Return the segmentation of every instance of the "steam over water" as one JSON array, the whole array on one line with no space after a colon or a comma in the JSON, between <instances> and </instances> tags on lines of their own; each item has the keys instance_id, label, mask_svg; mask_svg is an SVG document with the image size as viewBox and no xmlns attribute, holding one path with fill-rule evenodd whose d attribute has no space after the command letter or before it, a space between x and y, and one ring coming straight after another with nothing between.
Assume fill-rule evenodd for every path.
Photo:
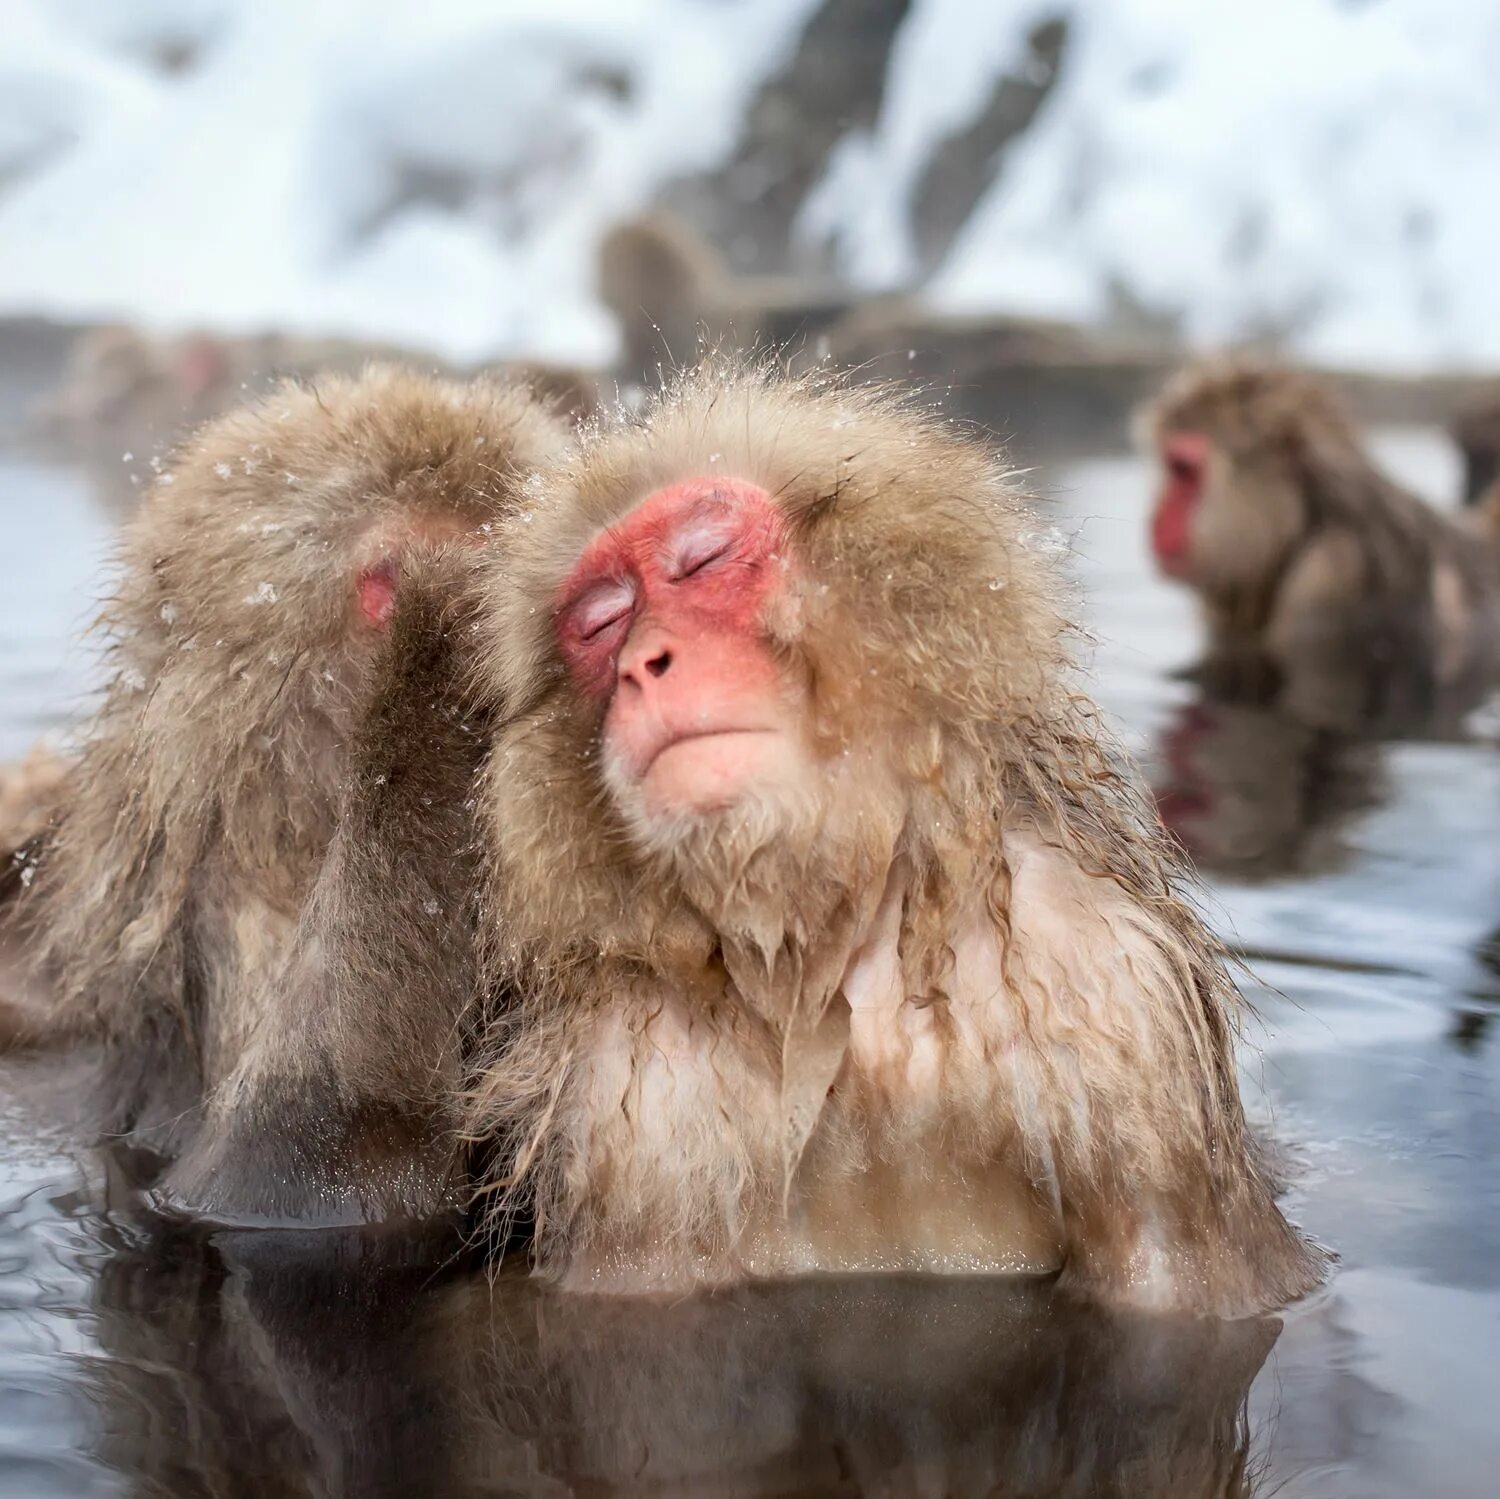
<instances>
[{"instance_id":1,"label":"steam over water","mask_svg":"<svg viewBox=\"0 0 1500 1499\"><path fill-rule=\"evenodd\" d=\"M113 1207L108 1167L55 1122L76 1083L56 1066L0 1065L0 1494L560 1495L565 1493L1277 1495L1284 1499L1455 1499L1494 1494L1500 1460L1500 768L1483 715L1470 741L1364 746L1256 711L1205 704L1168 672L1192 659L1199 637L1189 601L1150 576L1141 536L1147 477L1133 460L1092 460L1036 472L1052 520L1070 537L1096 641L1092 680L1205 872L1215 927L1251 959L1246 991L1261 1016L1243 1065L1255 1115L1272 1124L1291 1214L1341 1256L1329 1287L1276 1321L1228 1325L1110 1316L1060 1304L1047 1286L991 1280L828 1280L661 1306L555 1299L508 1272L492 1286L472 1268L435 1273L420 1246L328 1235L313 1255L277 1235L168 1235ZM13 756L81 699L92 668L70 640L91 614L111 518L78 474L7 460L0 468L5 545L0 603L0 755ZM1434 497L1456 492L1450 457L1435 433L1391 433L1381 454Z\"/></svg>"}]
</instances>

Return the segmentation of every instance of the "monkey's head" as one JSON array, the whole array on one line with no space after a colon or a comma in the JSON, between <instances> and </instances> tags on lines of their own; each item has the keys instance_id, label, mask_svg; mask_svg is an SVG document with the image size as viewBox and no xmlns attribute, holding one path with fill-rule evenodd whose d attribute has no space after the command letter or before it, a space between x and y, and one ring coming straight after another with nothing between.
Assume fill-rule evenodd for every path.
<instances>
[{"instance_id":1,"label":"monkey's head","mask_svg":"<svg viewBox=\"0 0 1500 1499\"><path fill-rule=\"evenodd\" d=\"M261 400L203 427L161 470L123 539L121 581L108 615L118 641L117 693L171 714L173 738L221 727L231 736L275 732L307 712L344 723L363 669L390 623L407 548L466 535L480 542L501 513L516 501L528 472L555 458L567 442L562 431L522 388L493 385L464 386L379 368L358 379L330 377L314 385L285 384Z\"/></svg>"},{"instance_id":2,"label":"monkey's head","mask_svg":"<svg viewBox=\"0 0 1500 1499\"><path fill-rule=\"evenodd\" d=\"M578 459L555 474L535 508L508 526L493 559L486 674L510 713L489 769L508 930L642 933L688 904L709 919L782 920L848 895L904 854L922 871L989 846L1006 780L999 747L1020 723L1044 719L1064 652L1047 547L1036 522L1021 509L992 450L886 394L707 368L683 379L638 420L621 419L586 438Z\"/></svg>"},{"instance_id":3,"label":"monkey's head","mask_svg":"<svg viewBox=\"0 0 1500 1499\"><path fill-rule=\"evenodd\" d=\"M459 535L481 541L494 521L520 501L529 474L568 447L567 430L521 387L446 382L389 369L304 387L290 384L196 432L161 470L121 539L117 586L101 620L110 632L112 674L69 781L46 859L32 889L39 930L81 994L109 983L128 990L134 962L153 962L188 900L196 898L203 862L214 860L280 911L293 911L326 846L347 769L348 745L375 692L404 564L412 548Z\"/></svg>"},{"instance_id":4,"label":"monkey's head","mask_svg":"<svg viewBox=\"0 0 1500 1499\"><path fill-rule=\"evenodd\" d=\"M1268 576L1309 524L1309 477L1327 465L1362 464L1353 427L1338 404L1318 383L1293 371L1240 359L1208 360L1179 373L1144 415L1143 432L1161 472L1149 530L1153 553L1163 573L1209 591L1254 585Z\"/></svg>"}]
</instances>

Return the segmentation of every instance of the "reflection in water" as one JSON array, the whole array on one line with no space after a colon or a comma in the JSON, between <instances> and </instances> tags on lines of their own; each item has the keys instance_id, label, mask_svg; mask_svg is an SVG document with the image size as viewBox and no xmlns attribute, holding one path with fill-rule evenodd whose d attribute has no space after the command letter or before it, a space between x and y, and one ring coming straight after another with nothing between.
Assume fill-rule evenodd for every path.
<instances>
[{"instance_id":1,"label":"reflection in water","mask_svg":"<svg viewBox=\"0 0 1500 1499\"><path fill-rule=\"evenodd\" d=\"M1479 676L1436 692L1428 672L1418 664L1378 663L1362 658L1333 673L1328 662L1273 679L1224 678L1209 663L1186 674L1200 686L1199 698L1179 708L1159 737L1161 769L1152 786L1161 816L1204 871L1240 880L1323 873L1338 868L1348 850L1344 835L1355 816L1377 806L1389 794L1377 745L1393 741L1465 741L1468 719L1494 689Z\"/></svg>"},{"instance_id":2,"label":"reflection in water","mask_svg":"<svg viewBox=\"0 0 1500 1499\"><path fill-rule=\"evenodd\" d=\"M1349 850L1344 834L1355 815L1376 805L1383 791L1378 749L1369 743L1304 723L1277 709L1203 699L1181 708L1160 736L1161 768L1151 786L1162 818L1202 870L1240 880L1260 880L1292 874L1308 875L1337 868Z\"/></svg>"},{"instance_id":3,"label":"reflection in water","mask_svg":"<svg viewBox=\"0 0 1500 1499\"><path fill-rule=\"evenodd\" d=\"M1492 1029L1494 1018L1494 1010L1463 1007L1456 1010L1449 1034L1454 1044L1466 1052L1476 1052L1484 1044Z\"/></svg>"},{"instance_id":4,"label":"reflection in water","mask_svg":"<svg viewBox=\"0 0 1500 1499\"><path fill-rule=\"evenodd\" d=\"M1049 1284L999 1279L838 1279L759 1287L672 1303L554 1296L523 1276L462 1274L436 1286L421 1249L353 1234L243 1235L144 1241L108 1262L96 1290L100 1337L110 1355L96 1376L105 1415L101 1457L136 1477L139 1493L373 1494L759 1493L1221 1496L1251 1491L1246 1395L1280 1328L1274 1319L1235 1323L1110 1316L1061 1301Z\"/></svg>"}]
</instances>

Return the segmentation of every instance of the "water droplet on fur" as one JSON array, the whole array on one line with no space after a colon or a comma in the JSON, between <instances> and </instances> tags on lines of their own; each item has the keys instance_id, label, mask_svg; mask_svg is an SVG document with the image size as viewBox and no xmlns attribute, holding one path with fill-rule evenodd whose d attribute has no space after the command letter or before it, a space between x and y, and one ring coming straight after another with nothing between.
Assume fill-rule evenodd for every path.
<instances>
[{"instance_id":1,"label":"water droplet on fur","mask_svg":"<svg viewBox=\"0 0 1500 1499\"><path fill-rule=\"evenodd\" d=\"M244 602L249 605L273 604L277 602L278 596L274 585L268 581L262 581L253 592L245 597Z\"/></svg>"},{"instance_id":2,"label":"water droplet on fur","mask_svg":"<svg viewBox=\"0 0 1500 1499\"><path fill-rule=\"evenodd\" d=\"M1056 525L1037 530L1023 531L1017 538L1018 545L1024 549L1035 551L1043 555L1052 556L1059 555L1067 551L1069 543L1067 537Z\"/></svg>"},{"instance_id":3,"label":"water droplet on fur","mask_svg":"<svg viewBox=\"0 0 1500 1499\"><path fill-rule=\"evenodd\" d=\"M221 461L214 465L214 472L221 480L228 480L232 474L231 466L227 462Z\"/></svg>"},{"instance_id":4,"label":"water droplet on fur","mask_svg":"<svg viewBox=\"0 0 1500 1499\"><path fill-rule=\"evenodd\" d=\"M988 585L989 591L996 592L1003 590L1007 586L1006 580L999 578L990 578Z\"/></svg>"},{"instance_id":5,"label":"water droplet on fur","mask_svg":"<svg viewBox=\"0 0 1500 1499\"><path fill-rule=\"evenodd\" d=\"M160 619L169 626L175 624L179 616L178 609L171 601L162 604L159 613Z\"/></svg>"}]
</instances>

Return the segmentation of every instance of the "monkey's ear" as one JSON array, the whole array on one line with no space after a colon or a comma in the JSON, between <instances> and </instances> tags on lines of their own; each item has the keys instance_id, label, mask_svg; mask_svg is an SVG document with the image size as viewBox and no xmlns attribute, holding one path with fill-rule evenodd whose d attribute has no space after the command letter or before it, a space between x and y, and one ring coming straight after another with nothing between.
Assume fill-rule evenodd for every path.
<instances>
[{"instance_id":1,"label":"monkey's ear","mask_svg":"<svg viewBox=\"0 0 1500 1499\"><path fill-rule=\"evenodd\" d=\"M360 618L365 624L381 629L387 628L395 612L400 573L400 562L396 556L390 555L360 571L357 584L357 596Z\"/></svg>"}]
</instances>

